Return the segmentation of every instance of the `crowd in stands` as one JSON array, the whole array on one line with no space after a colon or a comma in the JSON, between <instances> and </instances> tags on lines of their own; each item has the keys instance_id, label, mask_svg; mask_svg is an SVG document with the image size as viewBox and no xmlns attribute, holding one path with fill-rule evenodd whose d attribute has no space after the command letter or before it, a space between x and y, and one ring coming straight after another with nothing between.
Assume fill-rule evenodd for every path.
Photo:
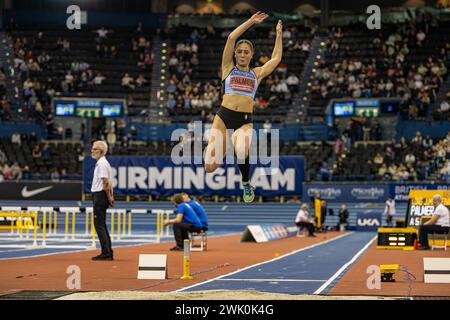
<instances>
[{"instance_id":1,"label":"crowd in stands","mask_svg":"<svg viewBox=\"0 0 450 320\"><path fill-rule=\"evenodd\" d=\"M423 61L417 60L417 55L425 55L429 52L425 44L427 39L438 27L438 22L436 17L430 14L419 13L416 19L400 24L384 26L383 31L374 37L369 47L376 55L372 57L357 47L361 44L341 40L346 38L346 32L354 31L353 26L346 29L333 27L330 31L330 39L326 44L326 52L325 59L322 59L315 74L311 93L320 95L324 100L345 97L361 98L382 97L400 97L402 101L402 113L405 119L425 119L430 106L435 100L439 87L447 76L450 63L450 42L446 42L443 46L436 48L436 53L422 57ZM336 58L333 63L327 63L327 58ZM434 43L430 43L426 45L440 45Z\"/></svg>"},{"instance_id":2,"label":"crowd in stands","mask_svg":"<svg viewBox=\"0 0 450 320\"><path fill-rule=\"evenodd\" d=\"M82 164L84 160L84 149L82 143L64 142L57 143L39 140L35 132L30 135L24 135L16 132L9 137L0 138L0 181L11 181L45 179L54 181L77 180L81 179Z\"/></svg>"},{"instance_id":3,"label":"crowd in stands","mask_svg":"<svg viewBox=\"0 0 450 320\"><path fill-rule=\"evenodd\" d=\"M333 175L349 177L355 173L356 169L353 165L365 167L362 172L366 179L374 180L404 182L409 181L417 182L432 179L439 181L443 181L450 182L450 130L445 138L433 140L428 134L424 138L419 130L414 137L409 142L403 137L397 142L395 138L389 143L384 144L380 150L380 145L360 145L356 148L346 145L339 139L335 143L333 168L327 167L326 163L321 170L321 178L324 180L331 180Z\"/></svg>"},{"instance_id":4,"label":"crowd in stands","mask_svg":"<svg viewBox=\"0 0 450 320\"><path fill-rule=\"evenodd\" d=\"M7 98L6 95L6 80L5 71L3 67L1 67L0 70L0 121L6 121L10 120L10 112L11 108L10 103Z\"/></svg>"},{"instance_id":5,"label":"crowd in stands","mask_svg":"<svg viewBox=\"0 0 450 320\"><path fill-rule=\"evenodd\" d=\"M21 113L27 115L27 120L35 119L41 124L45 123L51 111L51 99L56 95L70 95L75 93L89 96L96 96L96 92L104 85L115 85L123 88L125 97L135 89L149 85L149 73L153 64L153 50L151 41L144 34L141 22L125 44L122 38L110 40L113 30L108 30L103 27L92 31L95 35L91 44L88 40L86 43L75 42L77 52L72 49L73 41L79 41L62 37L58 37L52 46L47 43L54 38L51 31L39 31L33 36L23 36L19 33L13 33L14 66L20 78L24 103ZM136 70L140 70L141 74L134 75L125 71L120 79L110 78L103 71L106 64L111 64L111 70L114 70L114 61L119 58L123 59L137 57L135 62ZM90 50L96 54L88 55L83 50ZM129 106L133 104L133 100L130 96ZM3 77L0 73L0 88ZM7 108L2 101L2 110ZM90 47L85 48L86 44Z\"/></svg>"}]
</instances>

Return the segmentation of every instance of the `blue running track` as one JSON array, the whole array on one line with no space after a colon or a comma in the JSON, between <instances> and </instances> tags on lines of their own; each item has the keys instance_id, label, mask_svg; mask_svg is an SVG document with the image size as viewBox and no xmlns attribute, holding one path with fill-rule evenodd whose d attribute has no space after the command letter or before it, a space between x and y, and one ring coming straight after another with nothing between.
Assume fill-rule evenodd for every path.
<instances>
[{"instance_id":1,"label":"blue running track","mask_svg":"<svg viewBox=\"0 0 450 320\"><path fill-rule=\"evenodd\" d=\"M363 250L377 234L366 232L354 232L316 245L298 250L294 252L261 264L256 265L198 284L178 290L179 291L218 290L253 290L276 293L291 294L326 294L343 275L351 264L347 264L357 255L363 253Z\"/></svg>"}]
</instances>

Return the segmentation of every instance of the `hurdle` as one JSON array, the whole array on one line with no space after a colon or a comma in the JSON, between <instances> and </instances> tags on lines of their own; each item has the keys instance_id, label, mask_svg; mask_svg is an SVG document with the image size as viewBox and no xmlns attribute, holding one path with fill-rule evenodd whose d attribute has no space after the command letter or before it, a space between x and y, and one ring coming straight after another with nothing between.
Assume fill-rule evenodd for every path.
<instances>
[{"instance_id":1,"label":"hurdle","mask_svg":"<svg viewBox=\"0 0 450 320\"><path fill-rule=\"evenodd\" d=\"M64 213L65 215L65 240L69 239L68 238L68 234L69 220L70 213L72 215L71 224L72 222L71 235L72 240L75 240L76 226L76 214L78 214L81 212L79 207L60 207L59 210L60 213Z\"/></svg>"},{"instance_id":2,"label":"hurdle","mask_svg":"<svg viewBox=\"0 0 450 320\"><path fill-rule=\"evenodd\" d=\"M10 212L21 212L22 210L22 208L21 207L13 206L3 206L2 208L1 206L1 211ZM12 219L11 221L11 229L10 234L13 235L14 233L14 228L12 228L12 227L14 223ZM18 232L19 234L19 229Z\"/></svg>"},{"instance_id":3,"label":"hurdle","mask_svg":"<svg viewBox=\"0 0 450 320\"><path fill-rule=\"evenodd\" d=\"M164 225L165 219L164 221L165 215L165 210L161 209L152 209L151 212L152 214L156 214L156 239L157 243L160 243L161 241L161 237L164 236Z\"/></svg>"},{"instance_id":4,"label":"hurdle","mask_svg":"<svg viewBox=\"0 0 450 320\"><path fill-rule=\"evenodd\" d=\"M85 210L85 236L89 236L89 234L90 216L91 214L93 218L93 207L86 207Z\"/></svg>"},{"instance_id":5,"label":"hurdle","mask_svg":"<svg viewBox=\"0 0 450 320\"><path fill-rule=\"evenodd\" d=\"M40 207L39 212L41 212L44 220L44 216L45 216L45 220L46 228L45 227L46 233L46 237L49 233L50 235L52 231L53 216L57 214L56 213L54 209L54 207ZM56 224L53 229L54 230L58 229L57 228ZM47 226L47 222L48 224L48 229Z\"/></svg>"},{"instance_id":6,"label":"hurdle","mask_svg":"<svg viewBox=\"0 0 450 320\"><path fill-rule=\"evenodd\" d=\"M37 246L37 231L38 227L37 223L38 219L38 214L35 212L30 213L28 212L0 212L0 217L5 218L10 218L11 224L9 227L13 230L18 229L19 239L22 240L23 238L23 229L26 228L27 232L27 240L29 233L30 227L32 227L34 232L33 239L33 246ZM14 221L16 222L14 226ZM17 247L16 245L13 246Z\"/></svg>"},{"instance_id":7,"label":"hurdle","mask_svg":"<svg viewBox=\"0 0 450 320\"><path fill-rule=\"evenodd\" d=\"M115 220L115 216L117 213L117 231L116 240L120 240L122 236L126 236L127 230L127 221L128 223L128 234L131 235L131 211L129 212L128 213L126 209L107 209L107 213L111 213L111 238L114 239L115 235L116 227Z\"/></svg>"},{"instance_id":8,"label":"hurdle","mask_svg":"<svg viewBox=\"0 0 450 320\"><path fill-rule=\"evenodd\" d=\"M173 210L164 210L165 216L165 221L168 221L170 218L170 216L173 212ZM170 235L170 225L166 225L166 237L169 237Z\"/></svg>"}]
</instances>

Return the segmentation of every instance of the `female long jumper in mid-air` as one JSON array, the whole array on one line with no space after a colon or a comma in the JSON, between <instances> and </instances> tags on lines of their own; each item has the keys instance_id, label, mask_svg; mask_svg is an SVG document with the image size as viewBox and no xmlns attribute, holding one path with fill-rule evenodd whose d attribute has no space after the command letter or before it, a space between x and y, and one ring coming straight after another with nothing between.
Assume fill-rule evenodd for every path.
<instances>
[{"instance_id":1,"label":"female long jumper in mid-air","mask_svg":"<svg viewBox=\"0 0 450 320\"><path fill-rule=\"evenodd\" d=\"M228 128L234 131L231 136L231 141L238 160L238 165L242 176L243 190L243 200L248 203L253 201L255 196L253 188L250 184L250 167L249 152L252 136L253 121L252 116L256 91L261 80L271 74L277 67L281 61L282 55L282 23L279 19L276 29L276 40L271 59L262 66L251 69L249 65L254 53L253 44L248 40L243 39L236 42L241 35L252 26L263 22L269 16L262 12L258 12L229 34L222 56L222 80L223 98L222 103L213 121L205 154L205 172L213 172L220 166L227 149L227 137L226 132Z\"/></svg>"}]
</instances>

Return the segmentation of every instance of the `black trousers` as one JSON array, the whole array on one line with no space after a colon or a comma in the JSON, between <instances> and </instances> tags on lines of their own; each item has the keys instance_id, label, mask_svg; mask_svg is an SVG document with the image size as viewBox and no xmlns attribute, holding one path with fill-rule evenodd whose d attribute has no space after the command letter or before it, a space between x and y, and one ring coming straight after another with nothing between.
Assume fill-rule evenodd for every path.
<instances>
[{"instance_id":1,"label":"black trousers","mask_svg":"<svg viewBox=\"0 0 450 320\"><path fill-rule=\"evenodd\" d=\"M444 234L449 232L449 227L445 227L438 225L421 225L419 231L419 241L421 246L429 247L428 240L428 234L431 233L435 233Z\"/></svg>"},{"instance_id":2,"label":"black trousers","mask_svg":"<svg viewBox=\"0 0 450 320\"><path fill-rule=\"evenodd\" d=\"M94 219L94 224L96 232L100 242L102 254L105 255L111 256L113 253L110 236L107 228L106 221L106 210L109 208L109 204L105 190L98 192L92 192L93 201Z\"/></svg>"},{"instance_id":3,"label":"black trousers","mask_svg":"<svg viewBox=\"0 0 450 320\"><path fill-rule=\"evenodd\" d=\"M188 233L191 232L201 232L203 228L196 227L193 225L185 222L181 222L179 223L174 223L173 226L173 230L176 243L177 246L183 248L184 246L184 241L185 239L189 239L189 237Z\"/></svg>"},{"instance_id":4,"label":"black trousers","mask_svg":"<svg viewBox=\"0 0 450 320\"><path fill-rule=\"evenodd\" d=\"M312 223L306 222L299 222L295 224L299 227L305 227L308 231L309 235L313 235L314 233L314 225Z\"/></svg>"}]
</instances>

